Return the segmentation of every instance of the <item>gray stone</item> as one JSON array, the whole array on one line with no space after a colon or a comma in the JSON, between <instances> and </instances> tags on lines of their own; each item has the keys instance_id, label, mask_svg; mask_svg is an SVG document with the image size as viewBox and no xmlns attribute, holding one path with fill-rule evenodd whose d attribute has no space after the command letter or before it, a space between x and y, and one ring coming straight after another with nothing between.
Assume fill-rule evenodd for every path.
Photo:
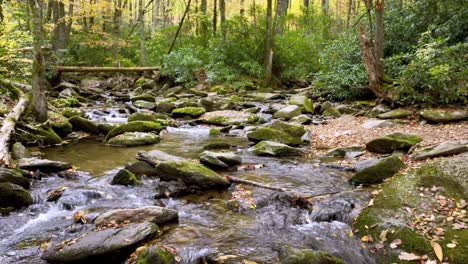
<instances>
[{"instance_id":1,"label":"gray stone","mask_svg":"<svg viewBox=\"0 0 468 264\"><path fill-rule=\"evenodd\" d=\"M153 133L133 132L127 132L122 134L121 134L110 139L108 142L110 145L119 146L138 146L155 144L160 142L160 137L157 135Z\"/></svg>"},{"instance_id":2,"label":"gray stone","mask_svg":"<svg viewBox=\"0 0 468 264\"><path fill-rule=\"evenodd\" d=\"M232 152L220 152L204 151L200 156L200 162L208 167L218 169L226 169L232 166L234 166L238 165L242 163L242 159L241 156L236 154Z\"/></svg>"},{"instance_id":3,"label":"gray stone","mask_svg":"<svg viewBox=\"0 0 468 264\"><path fill-rule=\"evenodd\" d=\"M299 106L295 105L290 105L286 107L281 109L275 113L274 113L273 117L277 119L281 118L287 120L289 120L296 116L302 115L301 114L301 110Z\"/></svg>"},{"instance_id":4,"label":"gray stone","mask_svg":"<svg viewBox=\"0 0 468 264\"><path fill-rule=\"evenodd\" d=\"M16 184L9 182L0 182L0 208L9 208L7 207L20 208L29 205L33 203L33 199L30 193L22 187Z\"/></svg>"},{"instance_id":5,"label":"gray stone","mask_svg":"<svg viewBox=\"0 0 468 264\"><path fill-rule=\"evenodd\" d=\"M397 133L393 133L382 137L376 138L370 141L366 145L366 149L369 151L379 153L390 153L396 150L400 150L407 151L413 146L422 141L423 139L417 135L411 134Z\"/></svg>"},{"instance_id":6,"label":"gray stone","mask_svg":"<svg viewBox=\"0 0 468 264\"><path fill-rule=\"evenodd\" d=\"M398 124L391 120L390 120L368 119L370 120L366 120L361 126L361 127L369 129L373 128L388 127L394 126Z\"/></svg>"},{"instance_id":7,"label":"gray stone","mask_svg":"<svg viewBox=\"0 0 468 264\"><path fill-rule=\"evenodd\" d=\"M159 150L154 150L146 152L142 151L141 151L136 154L136 159L142 161L144 161L152 165L156 165L162 162L171 161L169 162L187 161L186 159L172 155L171 155Z\"/></svg>"},{"instance_id":8,"label":"gray stone","mask_svg":"<svg viewBox=\"0 0 468 264\"><path fill-rule=\"evenodd\" d=\"M230 110L225 110L221 111L207 112L199 118L206 123L214 125L220 125L224 126L233 125L249 124L254 123L258 121L258 116L254 114L245 112Z\"/></svg>"},{"instance_id":9,"label":"gray stone","mask_svg":"<svg viewBox=\"0 0 468 264\"><path fill-rule=\"evenodd\" d=\"M134 174L139 177L144 176L151 177L156 176L156 171L155 166L145 161L138 161L131 164L126 165L125 168L126 169Z\"/></svg>"},{"instance_id":10,"label":"gray stone","mask_svg":"<svg viewBox=\"0 0 468 264\"><path fill-rule=\"evenodd\" d=\"M382 182L385 179L394 175L401 169L405 167L405 165L398 156L394 155L388 157L380 159L365 160L360 162L355 165L357 172L350 180L353 184L373 184Z\"/></svg>"},{"instance_id":11,"label":"gray stone","mask_svg":"<svg viewBox=\"0 0 468 264\"><path fill-rule=\"evenodd\" d=\"M443 123L454 122L463 120L468 119L468 111L466 110L444 111L432 109L427 109L420 111L420 116L424 119L430 122L435 123Z\"/></svg>"},{"instance_id":12,"label":"gray stone","mask_svg":"<svg viewBox=\"0 0 468 264\"><path fill-rule=\"evenodd\" d=\"M18 167L25 170L34 171L38 170L41 172L47 173L51 173L63 171L71 168L72 167L69 163L58 161L54 161L45 159L33 158L25 158L27 159L22 159L18 161Z\"/></svg>"},{"instance_id":13,"label":"gray stone","mask_svg":"<svg viewBox=\"0 0 468 264\"><path fill-rule=\"evenodd\" d=\"M298 156L304 154L304 152L300 149L288 146L288 145L272 141L261 141L251 148L249 150L253 152L255 155L262 156Z\"/></svg>"},{"instance_id":14,"label":"gray stone","mask_svg":"<svg viewBox=\"0 0 468 264\"><path fill-rule=\"evenodd\" d=\"M312 122L312 118L311 118L308 116L303 114L295 117L290 120L291 124L292 123L303 125L310 124Z\"/></svg>"},{"instance_id":15,"label":"gray stone","mask_svg":"<svg viewBox=\"0 0 468 264\"><path fill-rule=\"evenodd\" d=\"M150 102L143 100L138 100L131 103L138 108L143 109L147 109L149 110L156 109L156 103L152 102Z\"/></svg>"},{"instance_id":16,"label":"gray stone","mask_svg":"<svg viewBox=\"0 0 468 264\"><path fill-rule=\"evenodd\" d=\"M327 157L331 157L346 158L350 159L363 155L365 153L365 149L359 146L352 146L350 147L334 148L324 155Z\"/></svg>"},{"instance_id":17,"label":"gray stone","mask_svg":"<svg viewBox=\"0 0 468 264\"><path fill-rule=\"evenodd\" d=\"M114 223L121 224L128 220L131 223L136 223L149 222L157 224L163 224L169 222L178 220L178 212L175 210L157 206L148 206L132 209L131 208L125 209L118 209L106 212L99 215L94 221L95 224L99 226Z\"/></svg>"},{"instance_id":18,"label":"gray stone","mask_svg":"<svg viewBox=\"0 0 468 264\"><path fill-rule=\"evenodd\" d=\"M414 160L422 160L436 157L453 155L462 153L468 151L468 141L461 142L447 141L449 142L444 142L418 151L412 154L410 158Z\"/></svg>"},{"instance_id":19,"label":"gray stone","mask_svg":"<svg viewBox=\"0 0 468 264\"><path fill-rule=\"evenodd\" d=\"M24 145L19 142L15 142L17 143L14 143L11 150L13 159L17 159L16 160L24 158L29 158L31 157L31 153L30 152Z\"/></svg>"},{"instance_id":20,"label":"gray stone","mask_svg":"<svg viewBox=\"0 0 468 264\"><path fill-rule=\"evenodd\" d=\"M406 110L402 109L396 109L391 111L383 113L377 115L377 118L384 119L394 119L405 118L411 115L411 111Z\"/></svg>"}]
</instances>

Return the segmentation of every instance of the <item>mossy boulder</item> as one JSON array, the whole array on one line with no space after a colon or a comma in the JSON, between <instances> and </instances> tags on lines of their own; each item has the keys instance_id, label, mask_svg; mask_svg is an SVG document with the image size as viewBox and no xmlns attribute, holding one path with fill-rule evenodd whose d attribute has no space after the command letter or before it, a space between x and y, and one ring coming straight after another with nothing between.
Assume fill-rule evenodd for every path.
<instances>
[{"instance_id":1,"label":"mossy boulder","mask_svg":"<svg viewBox=\"0 0 468 264\"><path fill-rule=\"evenodd\" d=\"M294 117L302 114L301 109L299 106L295 105L290 105L278 110L275 114L274 112L273 118L280 119L290 120L291 119Z\"/></svg>"},{"instance_id":2,"label":"mossy boulder","mask_svg":"<svg viewBox=\"0 0 468 264\"><path fill-rule=\"evenodd\" d=\"M152 177L157 175L157 173L155 168L156 167L151 164L147 162L143 161L137 161L137 162L130 164L126 165L125 168L126 169L134 174L139 177L143 176Z\"/></svg>"},{"instance_id":3,"label":"mossy boulder","mask_svg":"<svg viewBox=\"0 0 468 264\"><path fill-rule=\"evenodd\" d=\"M167 98L157 102L156 112L167 113L171 113L176 107L175 101L178 100L175 98Z\"/></svg>"},{"instance_id":4,"label":"mossy boulder","mask_svg":"<svg viewBox=\"0 0 468 264\"><path fill-rule=\"evenodd\" d=\"M0 207L8 208L7 207L19 208L33 204L33 199L30 193L25 189L19 185L8 182L0 182Z\"/></svg>"},{"instance_id":5,"label":"mossy boulder","mask_svg":"<svg viewBox=\"0 0 468 264\"><path fill-rule=\"evenodd\" d=\"M305 113L313 113L314 111L314 106L312 102L307 96L298 94L299 95L295 95L291 96L289 103L293 105L297 105L302 107L302 112Z\"/></svg>"},{"instance_id":6,"label":"mossy boulder","mask_svg":"<svg viewBox=\"0 0 468 264\"><path fill-rule=\"evenodd\" d=\"M142 95L137 95L130 98L131 101L133 102L141 100L142 101L153 102L154 104L155 100L155 97L153 95L149 94L140 94Z\"/></svg>"},{"instance_id":7,"label":"mossy boulder","mask_svg":"<svg viewBox=\"0 0 468 264\"><path fill-rule=\"evenodd\" d=\"M131 172L129 170L123 169L122 169L114 176L111 182L112 185L127 185L125 186L131 185L135 185L140 183L140 182L136 176Z\"/></svg>"},{"instance_id":8,"label":"mossy boulder","mask_svg":"<svg viewBox=\"0 0 468 264\"><path fill-rule=\"evenodd\" d=\"M382 137L376 138L370 141L366 145L366 149L371 152L382 153L391 153L396 150L400 150L407 151L413 146L422 141L423 139L417 135L411 134L397 133L393 133Z\"/></svg>"},{"instance_id":9,"label":"mossy boulder","mask_svg":"<svg viewBox=\"0 0 468 264\"><path fill-rule=\"evenodd\" d=\"M128 118L128 122L139 121L146 121L157 122L162 119L166 119L170 118L168 116L164 114L159 114L157 113L153 114L147 113L143 113L137 112L139 113L134 113L129 116Z\"/></svg>"},{"instance_id":10,"label":"mossy boulder","mask_svg":"<svg viewBox=\"0 0 468 264\"><path fill-rule=\"evenodd\" d=\"M411 154L411 159L416 160L422 160L430 158L438 157L443 156L448 156L463 153L468 151L468 141L460 142L448 141L432 146L419 150Z\"/></svg>"},{"instance_id":11,"label":"mossy boulder","mask_svg":"<svg viewBox=\"0 0 468 264\"><path fill-rule=\"evenodd\" d=\"M66 136L72 132L72 125L65 116L58 114L54 112L50 112L48 113L49 117L49 121L51 125L51 127L58 135L62 137Z\"/></svg>"},{"instance_id":12,"label":"mossy boulder","mask_svg":"<svg viewBox=\"0 0 468 264\"><path fill-rule=\"evenodd\" d=\"M128 132L159 132L164 128L159 123L147 121L135 121L124 124L118 126L113 129L107 134L106 139L108 141L112 138L121 134Z\"/></svg>"},{"instance_id":13,"label":"mossy boulder","mask_svg":"<svg viewBox=\"0 0 468 264\"><path fill-rule=\"evenodd\" d=\"M21 175L18 175L16 171L11 169L1 169L0 172L0 182L7 182L15 184L20 186L24 188L24 189L28 189L30 188L30 184L29 180Z\"/></svg>"},{"instance_id":14,"label":"mossy boulder","mask_svg":"<svg viewBox=\"0 0 468 264\"><path fill-rule=\"evenodd\" d=\"M97 125L99 130L99 133L105 135L106 135L113 129L118 125L116 124L102 123Z\"/></svg>"},{"instance_id":15,"label":"mossy boulder","mask_svg":"<svg viewBox=\"0 0 468 264\"><path fill-rule=\"evenodd\" d=\"M158 174L162 180L169 181L181 181L190 186L196 186L202 189L223 188L227 188L229 185L229 181L215 172L207 168L202 165L196 163L185 161L165 161L157 164L156 169Z\"/></svg>"},{"instance_id":16,"label":"mossy boulder","mask_svg":"<svg viewBox=\"0 0 468 264\"><path fill-rule=\"evenodd\" d=\"M27 158L31 157L31 153L30 152L24 145L19 142L17 142L12 145L12 149L11 151L13 159L19 160L17 159Z\"/></svg>"},{"instance_id":17,"label":"mossy boulder","mask_svg":"<svg viewBox=\"0 0 468 264\"><path fill-rule=\"evenodd\" d=\"M294 137L283 131L276 129L265 127L261 127L255 129L251 132L247 134L248 139L254 142L267 141L273 141L285 144L291 146L298 146L302 144L303 142L301 138L299 137Z\"/></svg>"},{"instance_id":18,"label":"mossy boulder","mask_svg":"<svg viewBox=\"0 0 468 264\"><path fill-rule=\"evenodd\" d=\"M327 157L346 158L354 158L363 154L364 154L365 149L364 149L360 146L352 146L350 147L344 147L331 149L331 150L324 155Z\"/></svg>"},{"instance_id":19,"label":"mossy boulder","mask_svg":"<svg viewBox=\"0 0 468 264\"><path fill-rule=\"evenodd\" d=\"M199 161L200 159L200 162L208 167L216 169L226 169L232 166L234 166L238 165L242 163L242 159L241 156L236 154L232 152L220 152L204 151L200 156Z\"/></svg>"},{"instance_id":20,"label":"mossy boulder","mask_svg":"<svg viewBox=\"0 0 468 264\"><path fill-rule=\"evenodd\" d=\"M150 102L143 100L136 100L138 101L133 101L132 104L136 107L141 109L145 109L150 110L156 109L157 106L156 103L152 102Z\"/></svg>"},{"instance_id":21,"label":"mossy boulder","mask_svg":"<svg viewBox=\"0 0 468 264\"><path fill-rule=\"evenodd\" d=\"M155 246L149 248L144 250L143 252L139 254L137 259L136 264L176 264L178 263L173 255L169 252L164 250L159 247Z\"/></svg>"},{"instance_id":22,"label":"mossy boulder","mask_svg":"<svg viewBox=\"0 0 468 264\"><path fill-rule=\"evenodd\" d=\"M463 120L468 119L468 111L466 110L450 111L446 111L431 109L426 109L419 112L420 116L424 119L430 122L435 123L446 123L459 121Z\"/></svg>"},{"instance_id":23,"label":"mossy boulder","mask_svg":"<svg viewBox=\"0 0 468 264\"><path fill-rule=\"evenodd\" d=\"M18 141L23 143L27 145L41 145L45 146L52 145L61 144L62 142L61 138L55 132L52 128L43 128L37 127L35 128L31 128L26 131L17 134L17 137Z\"/></svg>"},{"instance_id":24,"label":"mossy boulder","mask_svg":"<svg viewBox=\"0 0 468 264\"><path fill-rule=\"evenodd\" d=\"M355 184L363 184L365 185L379 183L385 179L394 175L399 172L399 170L405 167L405 165L401 159L397 155L393 155L388 157L380 159L376 159L359 162L356 166L357 173L349 181Z\"/></svg>"},{"instance_id":25,"label":"mossy boulder","mask_svg":"<svg viewBox=\"0 0 468 264\"><path fill-rule=\"evenodd\" d=\"M312 118L307 115L303 115L305 114L294 117L290 120L290 124L291 123L302 125L310 124L312 122Z\"/></svg>"},{"instance_id":26,"label":"mossy boulder","mask_svg":"<svg viewBox=\"0 0 468 264\"><path fill-rule=\"evenodd\" d=\"M291 147L285 144L280 143L271 141L261 141L254 146L250 149L255 155L262 156L296 156L301 155L305 152L297 148Z\"/></svg>"},{"instance_id":27,"label":"mossy boulder","mask_svg":"<svg viewBox=\"0 0 468 264\"><path fill-rule=\"evenodd\" d=\"M328 108L322 112L322 115L326 116L339 117L341 116L341 113L336 109L337 108L332 107Z\"/></svg>"},{"instance_id":28,"label":"mossy boulder","mask_svg":"<svg viewBox=\"0 0 468 264\"><path fill-rule=\"evenodd\" d=\"M194 118L196 118L200 116L206 112L206 111L204 108L200 107L185 107L181 108L174 109L171 114L175 117L183 117L188 116Z\"/></svg>"},{"instance_id":29,"label":"mossy boulder","mask_svg":"<svg viewBox=\"0 0 468 264\"><path fill-rule=\"evenodd\" d=\"M410 111L403 109L396 109L391 111L383 113L377 115L377 118L384 119L396 119L405 118L411 115L411 111Z\"/></svg>"},{"instance_id":30,"label":"mossy boulder","mask_svg":"<svg viewBox=\"0 0 468 264\"><path fill-rule=\"evenodd\" d=\"M320 251L315 251L311 249L296 249L285 247L279 253L280 263L283 264L345 264L341 259L326 252Z\"/></svg>"},{"instance_id":31,"label":"mossy boulder","mask_svg":"<svg viewBox=\"0 0 468 264\"><path fill-rule=\"evenodd\" d=\"M219 111L208 112L202 115L200 119L206 123L213 125L219 125L223 126L234 125L249 124L257 122L259 118L257 115L251 113L231 110L225 110Z\"/></svg>"},{"instance_id":32,"label":"mossy boulder","mask_svg":"<svg viewBox=\"0 0 468 264\"><path fill-rule=\"evenodd\" d=\"M128 146L126 147L134 146L138 146L155 144L160 142L160 137L157 135L153 133L133 132L128 132L121 134L112 138L108 141L108 144L116 146Z\"/></svg>"},{"instance_id":33,"label":"mossy boulder","mask_svg":"<svg viewBox=\"0 0 468 264\"><path fill-rule=\"evenodd\" d=\"M62 108L60 109L60 113L64 116L68 118L70 118L74 116L77 116L84 117L85 115L84 111L81 110L76 108L72 108L68 107L69 108Z\"/></svg>"},{"instance_id":34,"label":"mossy boulder","mask_svg":"<svg viewBox=\"0 0 468 264\"><path fill-rule=\"evenodd\" d=\"M92 134L99 134L100 130L97 124L93 122L88 119L78 116L74 116L69 119L69 121L72 125L74 131L81 131Z\"/></svg>"},{"instance_id":35,"label":"mossy boulder","mask_svg":"<svg viewBox=\"0 0 468 264\"><path fill-rule=\"evenodd\" d=\"M266 127L279 130L284 132L294 137L301 137L307 132L305 128L302 126L279 121L278 120L266 126L264 127Z\"/></svg>"}]
</instances>

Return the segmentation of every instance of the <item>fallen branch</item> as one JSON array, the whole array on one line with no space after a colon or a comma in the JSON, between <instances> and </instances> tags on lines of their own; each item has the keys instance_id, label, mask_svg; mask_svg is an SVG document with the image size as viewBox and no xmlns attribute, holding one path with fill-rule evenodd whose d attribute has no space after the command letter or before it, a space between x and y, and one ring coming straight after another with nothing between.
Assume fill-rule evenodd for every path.
<instances>
[{"instance_id":1,"label":"fallen branch","mask_svg":"<svg viewBox=\"0 0 468 264\"><path fill-rule=\"evenodd\" d=\"M154 71L158 71L161 69L158 67L86 67L64 66L56 66L52 69L60 72L135 72Z\"/></svg>"},{"instance_id":2,"label":"fallen branch","mask_svg":"<svg viewBox=\"0 0 468 264\"><path fill-rule=\"evenodd\" d=\"M24 92L28 92L32 90L32 89L31 85L24 84L13 81L6 79L0 79L0 85L11 86L12 86L16 87L20 89Z\"/></svg>"}]
</instances>

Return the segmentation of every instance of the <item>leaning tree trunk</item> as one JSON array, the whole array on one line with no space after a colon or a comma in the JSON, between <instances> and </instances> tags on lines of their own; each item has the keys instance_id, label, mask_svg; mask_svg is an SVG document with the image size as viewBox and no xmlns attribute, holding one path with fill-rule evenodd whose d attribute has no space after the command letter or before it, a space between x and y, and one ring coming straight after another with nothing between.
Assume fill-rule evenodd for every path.
<instances>
[{"instance_id":1,"label":"leaning tree trunk","mask_svg":"<svg viewBox=\"0 0 468 264\"><path fill-rule=\"evenodd\" d=\"M192 0L188 0L188 2L186 6L186 8L180 22L175 35L173 39L170 47L167 54L170 54L172 51L174 47L179 34L183 25L185 19L190 9L191 1Z\"/></svg>"}]
</instances>

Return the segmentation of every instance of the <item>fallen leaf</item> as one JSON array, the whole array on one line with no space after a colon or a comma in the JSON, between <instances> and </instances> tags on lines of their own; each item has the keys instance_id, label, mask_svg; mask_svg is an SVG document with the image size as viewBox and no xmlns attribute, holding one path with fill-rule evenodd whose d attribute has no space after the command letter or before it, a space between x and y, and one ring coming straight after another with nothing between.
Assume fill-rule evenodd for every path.
<instances>
[{"instance_id":1,"label":"fallen leaf","mask_svg":"<svg viewBox=\"0 0 468 264\"><path fill-rule=\"evenodd\" d=\"M368 206L373 206L374 202L374 199L371 199L368 204Z\"/></svg>"},{"instance_id":2,"label":"fallen leaf","mask_svg":"<svg viewBox=\"0 0 468 264\"><path fill-rule=\"evenodd\" d=\"M369 242L371 240L369 236L363 236L362 238L361 236L361 241L364 242Z\"/></svg>"},{"instance_id":3,"label":"fallen leaf","mask_svg":"<svg viewBox=\"0 0 468 264\"><path fill-rule=\"evenodd\" d=\"M390 243L390 247L393 249L397 248L400 244L401 246L402 240L400 239L396 239L394 240Z\"/></svg>"},{"instance_id":4,"label":"fallen leaf","mask_svg":"<svg viewBox=\"0 0 468 264\"><path fill-rule=\"evenodd\" d=\"M398 257L401 260L409 260L407 261L414 260L419 260L421 257L412 253L403 252L402 251Z\"/></svg>"},{"instance_id":5,"label":"fallen leaf","mask_svg":"<svg viewBox=\"0 0 468 264\"><path fill-rule=\"evenodd\" d=\"M386 238L388 231L388 229L383 230L380 234L379 239L380 237L380 242L382 243L386 241L388 239Z\"/></svg>"},{"instance_id":6,"label":"fallen leaf","mask_svg":"<svg viewBox=\"0 0 468 264\"><path fill-rule=\"evenodd\" d=\"M446 247L451 248L455 248L457 245L453 243L450 243L446 245L448 246Z\"/></svg>"},{"instance_id":7,"label":"fallen leaf","mask_svg":"<svg viewBox=\"0 0 468 264\"><path fill-rule=\"evenodd\" d=\"M434 241L430 241L430 243L436 255L440 262L441 261L443 260L443 254L441 246L436 242Z\"/></svg>"}]
</instances>

